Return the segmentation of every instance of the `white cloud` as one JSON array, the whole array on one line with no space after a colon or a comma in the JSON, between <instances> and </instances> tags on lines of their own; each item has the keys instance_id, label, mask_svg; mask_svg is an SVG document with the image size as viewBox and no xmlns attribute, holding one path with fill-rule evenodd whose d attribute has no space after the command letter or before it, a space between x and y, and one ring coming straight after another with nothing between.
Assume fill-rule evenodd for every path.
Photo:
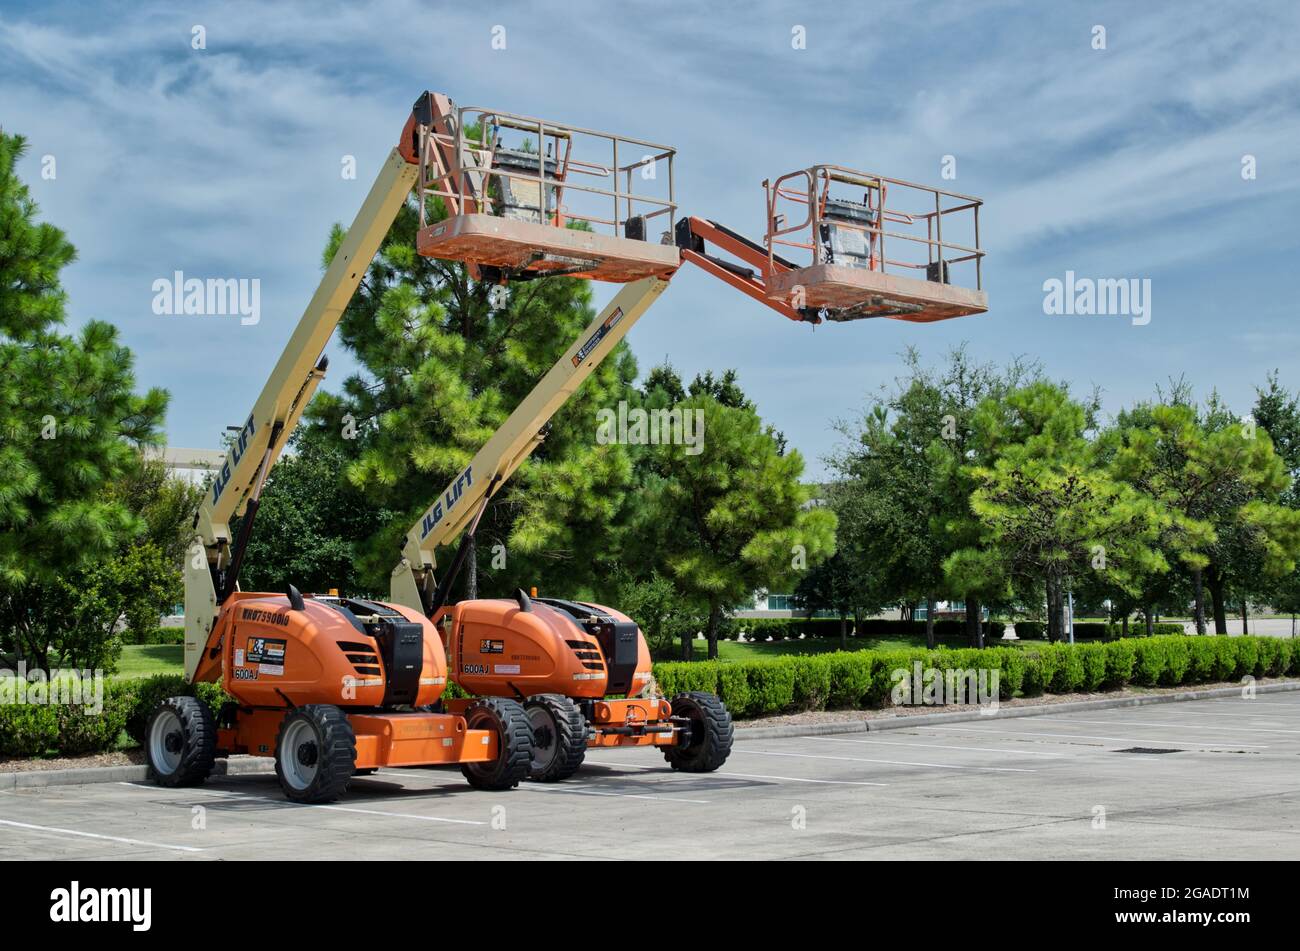
<instances>
[{"instance_id":1,"label":"white cloud","mask_svg":"<svg viewBox=\"0 0 1300 951\"><path fill-rule=\"evenodd\" d=\"M425 87L444 90L460 101L553 117L675 144L680 206L755 234L762 226L761 179L821 160L859 166L905 179L937 183L941 155L958 156L957 190L984 197L989 283L1004 294L988 318L922 328L879 322L821 329L816 337L698 275L684 276L632 338L646 367L667 353L688 370L737 365L747 389L812 460L831 445L826 420L855 406L907 341L936 351L967 336L989 355L1031 349L1062 374L1076 370L1079 350L1037 314L1006 308L1057 270L1126 267L1125 273L1161 272L1161 299L1190 326L1217 318L1208 301L1177 296L1210 262L1226 276L1283 249L1284 233L1261 245L1260 232L1294 221L1300 135L1300 8L1237 9L1210 2L1181 4L1176 17L1124 3L1046 5L942 3L808 6L792 13L776 1L738 6L587 3L539 6L517 3L478 9L401 0L390 3L222 3L181 11L156 2L101 11L35 3L0 21L0 121L32 139L26 174L48 217L68 231L82 255L68 276L76 315L114 318L140 354L140 380L173 390L172 435L181 444L210 444L237 406L250 402L317 279L320 250L331 222L352 218L372 170L395 141L410 103ZM147 311L149 282L176 269L264 278L266 321L252 334L177 322L162 324ZM1244 336L1231 346L1205 344L1227 371L1253 376L1257 349ZM1173 373L1186 352L1171 348L1149 365L1153 379ZM195 393L192 380L202 371L224 383L220 402ZM59 157L59 180L40 182L38 158L48 152ZM1241 182L1238 162L1247 151L1259 157L1259 180ZM358 157L359 179L344 183L337 172L344 153ZM1121 371L1102 365L1077 374L1109 385ZM1108 50L1088 47L1093 22L1108 26ZM190 27L206 27L208 50L190 50ZM490 29L506 26L508 50L490 50ZM807 26L808 49L791 50L790 29ZM826 360L858 371L823 373Z\"/></svg>"}]
</instances>

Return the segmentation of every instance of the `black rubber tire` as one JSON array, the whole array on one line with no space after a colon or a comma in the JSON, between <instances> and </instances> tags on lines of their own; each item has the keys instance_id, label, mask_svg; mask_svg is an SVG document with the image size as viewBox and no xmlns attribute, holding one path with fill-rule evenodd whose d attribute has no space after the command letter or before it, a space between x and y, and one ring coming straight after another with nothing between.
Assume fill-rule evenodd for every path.
<instances>
[{"instance_id":1,"label":"black rubber tire","mask_svg":"<svg viewBox=\"0 0 1300 951\"><path fill-rule=\"evenodd\" d=\"M733 740L733 727L731 717L721 700L715 695L702 692L690 692L675 696L671 702L673 716L690 718L689 729L681 734L686 741L663 749L665 758L673 769L686 772L703 773L715 771L725 763L731 751Z\"/></svg>"},{"instance_id":2,"label":"black rubber tire","mask_svg":"<svg viewBox=\"0 0 1300 951\"><path fill-rule=\"evenodd\" d=\"M532 750L528 775L529 780L540 782L558 782L569 778L580 768L586 756L588 728L584 717L573 699L557 694L542 694L527 698L523 705L526 714L534 710L545 710L551 723L546 731L532 730ZM548 747L548 742L556 745L554 757L543 767L536 761L539 751Z\"/></svg>"},{"instance_id":3,"label":"black rubber tire","mask_svg":"<svg viewBox=\"0 0 1300 951\"><path fill-rule=\"evenodd\" d=\"M151 714L145 734L145 750L150 769L150 775L157 784L167 787L178 787L200 785L208 778L214 766L217 730L215 720L208 705L194 697L181 696L164 699ZM152 752L152 738L156 720L166 710L178 719L181 727L179 738L181 757L175 769L169 772L155 764Z\"/></svg>"},{"instance_id":4,"label":"black rubber tire","mask_svg":"<svg viewBox=\"0 0 1300 951\"><path fill-rule=\"evenodd\" d=\"M277 736L275 760L276 775L287 798L300 803L326 803L338 799L346 790L355 770L356 748L355 732L345 713L337 706L322 704L311 704L292 709L284 716ZM309 723L315 738L316 773L308 785L301 789L294 788L286 779L282 754L299 756L298 750L286 750L283 740L289 728L297 722L305 720Z\"/></svg>"},{"instance_id":5,"label":"black rubber tire","mask_svg":"<svg viewBox=\"0 0 1300 951\"><path fill-rule=\"evenodd\" d=\"M527 776L532 758L532 734L527 716L521 704L513 699L490 697L477 699L466 710L464 715L468 729L486 729L495 731L498 737L499 756L493 762L463 763L460 769L472 787L483 790L496 791L514 788Z\"/></svg>"}]
</instances>

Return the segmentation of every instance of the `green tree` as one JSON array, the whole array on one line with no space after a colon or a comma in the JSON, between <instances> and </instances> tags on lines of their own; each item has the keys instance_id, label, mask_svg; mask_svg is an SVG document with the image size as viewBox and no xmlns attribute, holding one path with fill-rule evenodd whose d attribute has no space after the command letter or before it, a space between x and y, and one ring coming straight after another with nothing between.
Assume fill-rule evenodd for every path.
<instances>
[{"instance_id":1,"label":"green tree","mask_svg":"<svg viewBox=\"0 0 1300 951\"><path fill-rule=\"evenodd\" d=\"M1146 573L1166 569L1162 556L1149 545L1159 534L1163 515L1151 501L1094 464L1094 450L1086 436L1091 426L1091 407L1072 400L1064 387L1040 380L981 403L973 423L980 456L993 462L967 467L975 486L970 499L971 510L981 527L979 544L956 551L944 565L953 585L986 589L1000 581L1023 592L1041 584L1048 610L1048 634L1053 641L1063 637L1066 595L1091 572L1104 571L1109 584L1130 591Z\"/></svg>"},{"instance_id":2,"label":"green tree","mask_svg":"<svg viewBox=\"0 0 1300 951\"><path fill-rule=\"evenodd\" d=\"M78 586L92 567L110 558L145 529L143 521L109 488L135 466L142 446L156 444L167 400L165 392L154 388L142 396L135 394L131 354L110 324L88 321L75 336L62 333L66 301L59 274L75 257L75 250L61 230L37 219L37 206L14 170L26 144L21 137L0 133L0 636L6 649L47 661L48 645L28 637L40 606L56 603L60 585Z\"/></svg>"},{"instance_id":3,"label":"green tree","mask_svg":"<svg viewBox=\"0 0 1300 951\"><path fill-rule=\"evenodd\" d=\"M856 624L860 624L863 616L879 610L881 604L872 602L872 580L864 575L862 561L837 550L833 555L810 568L799 581L793 593L794 604L811 616L818 611L827 610L835 612L840 622L841 649L848 650L848 617L853 614Z\"/></svg>"},{"instance_id":4,"label":"green tree","mask_svg":"<svg viewBox=\"0 0 1300 951\"><path fill-rule=\"evenodd\" d=\"M1292 481L1279 498L1279 503L1293 510L1300 509L1300 397L1290 393L1280 385L1278 371L1269 374L1266 387L1257 389L1257 395L1252 414L1255 423L1269 434L1276 452L1286 466ZM1263 592L1264 597L1276 610L1294 613L1300 612L1300 571L1293 571L1270 581Z\"/></svg>"},{"instance_id":5,"label":"green tree","mask_svg":"<svg viewBox=\"0 0 1300 951\"><path fill-rule=\"evenodd\" d=\"M178 585L180 581L182 562L194 536L194 515L205 495L206 487L172 474L161 459L142 454L137 457L131 467L109 487L109 497L123 504L143 521L145 527L143 539L152 542L174 566Z\"/></svg>"},{"instance_id":6,"label":"green tree","mask_svg":"<svg viewBox=\"0 0 1300 951\"><path fill-rule=\"evenodd\" d=\"M974 361L964 345L950 351L941 369L925 368L918 351L910 349L904 353L905 373L871 402L860 419L838 426L847 444L827 461L838 474L827 495L839 521L838 546L857 562L867 566L882 600L928 604L927 639L932 648L935 643L933 621L935 602L944 595L966 600L968 632L972 645L982 645L981 602L1006 588L1001 578L981 588L953 589L943 566L956 550L975 544L981 530L968 501L974 488L969 470L980 447L974 439L974 416L982 401L999 399L1009 390L1040 375L1038 365L1016 359L1002 368ZM974 584L973 576L961 576L964 583Z\"/></svg>"},{"instance_id":7,"label":"green tree","mask_svg":"<svg viewBox=\"0 0 1300 951\"><path fill-rule=\"evenodd\" d=\"M671 581L653 568L644 579L625 569L620 569L617 575L615 607L638 623L653 655L659 656L669 649L674 629L680 621L694 619L696 612L692 611L682 593Z\"/></svg>"},{"instance_id":8,"label":"green tree","mask_svg":"<svg viewBox=\"0 0 1300 951\"><path fill-rule=\"evenodd\" d=\"M1176 551L1192 582L1197 632L1206 632L1203 590L1208 582L1215 605L1216 633L1226 634L1224 587L1233 580L1256 576L1281 577L1293 571L1300 552L1300 514L1278 503L1290 480L1285 465L1275 452L1267 432L1234 421L1213 401L1203 416L1185 402L1142 406L1125 417L1113 463L1116 474L1155 500L1169 515L1164 541L1166 549Z\"/></svg>"},{"instance_id":9,"label":"green tree","mask_svg":"<svg viewBox=\"0 0 1300 951\"><path fill-rule=\"evenodd\" d=\"M830 555L834 547L835 516L827 508L807 506L811 493L800 481L804 464L798 452L782 453L776 436L746 401L740 406L725 405L703 390L670 405L667 389L657 389L645 399L650 409L670 407L702 420L701 452L686 451L691 447L667 444L639 447L643 505L639 508L635 537L679 589L708 607L708 656L717 657L717 635L724 611L748 599L758 589L792 585L800 571ZM691 642L683 637L683 659L690 659Z\"/></svg>"},{"instance_id":10,"label":"green tree","mask_svg":"<svg viewBox=\"0 0 1300 951\"><path fill-rule=\"evenodd\" d=\"M241 583L246 590L282 591L290 582L301 590L322 593L334 588L344 592L387 598L387 589L367 585L357 569L358 556L374 532L374 525L391 519L391 515L378 509L367 495L339 476L348 460L337 444L318 429L299 429L291 441L290 448L268 477L247 553Z\"/></svg>"}]
</instances>

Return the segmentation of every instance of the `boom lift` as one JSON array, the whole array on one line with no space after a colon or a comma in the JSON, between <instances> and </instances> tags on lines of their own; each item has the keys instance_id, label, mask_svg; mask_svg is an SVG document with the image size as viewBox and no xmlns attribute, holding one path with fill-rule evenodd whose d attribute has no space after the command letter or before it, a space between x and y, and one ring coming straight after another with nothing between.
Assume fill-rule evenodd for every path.
<instances>
[{"instance_id":1,"label":"boom lift","mask_svg":"<svg viewBox=\"0 0 1300 951\"><path fill-rule=\"evenodd\" d=\"M310 803L338 798L354 773L379 767L458 763L473 786L507 789L523 778L564 779L579 767L587 746L658 746L675 769L712 772L726 760L732 741L731 716L712 693L654 696L648 647L634 620L606 606L526 595L448 603L479 519L496 491L544 438L546 423L659 296L683 261L691 261L792 319L811 322L881 316L907 320L942 319L987 309L979 283L978 201L826 165L791 174L767 186L767 233L761 246L705 218L675 219L672 148L484 108L458 108L440 93L422 95L195 517L195 541L186 570L186 677L192 682L219 680L234 699L215 722L206 705L188 696L165 700L151 716L145 748L156 781L171 786L203 782L218 756L239 753L272 756L286 796ZM464 262L476 280L504 282L567 274L625 285L411 529L392 577L392 604L347 598L241 592L237 581L266 477L327 368L321 352L412 186L420 199L419 253ZM884 257L888 222L927 228L925 265ZM904 213L885 206L890 184L932 193L935 212ZM964 210L975 214L973 249L943 239L943 217ZM435 578L435 549L461 536L461 545L441 581ZM585 138L610 149L602 164L577 160L574 143ZM975 289L950 286L950 265L974 261ZM450 653L455 680L478 698L444 702ZM788 229L776 205L791 201L808 206L804 221ZM810 249L812 263L802 267L776 253L777 244ZM831 185L866 188L862 203L831 195ZM888 274L890 267L926 267L925 281ZM449 214L432 222L426 212L435 197ZM747 263L738 265L706 250L705 241ZM242 512L239 536L231 541L230 521ZM786 237L807 227L807 241ZM943 208L943 195L965 203Z\"/></svg>"},{"instance_id":2,"label":"boom lift","mask_svg":"<svg viewBox=\"0 0 1300 951\"><path fill-rule=\"evenodd\" d=\"M239 752L274 757L281 786L290 800L324 802L341 795L354 773L384 766L459 764L471 785L486 789L510 789L525 775L531 756L531 735L523 708L511 698L482 698L456 713L430 712L447 687L447 662L443 644L429 618L408 607L366 601L304 597L291 584L285 594L240 592L238 577L267 475L327 369L322 351L391 224L417 182L419 167L415 153L431 117L447 132L455 115L437 111L439 98L426 93L408 122L399 146L390 153L194 518L195 539L185 569L185 670L189 682L219 681L234 699L215 719L206 704L189 696L168 698L153 712L146 732L146 752L155 781L170 787L200 783L211 773L215 758ZM242 512L240 532L232 544L230 521Z\"/></svg>"},{"instance_id":3,"label":"boom lift","mask_svg":"<svg viewBox=\"0 0 1300 951\"><path fill-rule=\"evenodd\" d=\"M653 152L626 170L617 163L619 139L614 136L611 166L584 165L614 176L614 190L588 189L613 200L613 218L578 216L561 200L574 164L570 145L577 131L532 118L459 110L458 133L444 148L422 147L421 206L433 194L462 212L432 226L421 218L420 254L462 261L491 279L529 279L545 273L628 282L411 528L392 576L392 600L435 618L450 658L453 679L472 695L516 698L523 703L533 732L532 779L560 781L579 769L587 746L658 746L674 769L714 771L726 760L732 741L730 717L719 698L696 692L668 699L654 695L648 646L634 621L609 607L518 592L514 599L474 599L451 604L450 594L482 515L495 492L544 438L547 422L640 318L680 263L689 261L793 320L813 323L882 317L925 322L985 310L988 302L979 287L978 198L954 205L948 193L825 165L766 182L768 231L761 245L707 218L675 218L671 181L672 149L633 142ZM922 243L929 261L925 281L889 273L915 264L884 257L885 239ZM631 171L667 159L669 196L660 204L633 192ZM535 153L502 148L487 128L524 130L553 141ZM943 217L965 211L974 217L973 249L942 239ZM922 194L928 209L908 214L885 205L889 184ZM973 290L949 284L950 265L974 261L977 287ZM435 578L435 550L461 537L460 547L440 581ZM649 219L668 214L663 246L644 245ZM784 243L812 251L812 264L802 267L775 252ZM805 221L787 228L777 204L793 202L806 206ZM612 228L613 235L561 227L573 219ZM861 203L837 194L840 185L866 189ZM927 238L886 230L886 223L927 230ZM706 251L706 241L745 264ZM487 194L496 195L496 216L487 213ZM455 700L442 705L456 711L473 701ZM804 242L787 236L806 228L811 236ZM465 142L470 128L481 130L477 141ZM802 194L789 181L807 183Z\"/></svg>"},{"instance_id":4,"label":"boom lift","mask_svg":"<svg viewBox=\"0 0 1300 951\"><path fill-rule=\"evenodd\" d=\"M548 422L661 294L682 261L671 239L675 212L672 183L674 151L665 146L523 116L469 107L457 110L449 142L437 134L432 120L420 141L420 254L464 262L483 279L505 281L565 275L625 284L489 440L409 530L392 581L392 599L437 621L458 683L472 694L521 700L529 720L535 749L529 776L548 781L566 778L580 766L588 745L659 746L678 769L717 770L729 755L732 737L730 716L717 696L700 692L668 699L653 696L650 652L635 621L608 607L547 598L479 599L448 603L480 518L494 494L544 438ZM435 550L461 536L461 544L447 571L437 580ZM597 162L578 160L575 145L581 139L604 153ZM432 224L425 215L430 200L441 198L450 216ZM444 700L442 708L458 712L476 700ZM660 242L647 240L663 218Z\"/></svg>"}]
</instances>

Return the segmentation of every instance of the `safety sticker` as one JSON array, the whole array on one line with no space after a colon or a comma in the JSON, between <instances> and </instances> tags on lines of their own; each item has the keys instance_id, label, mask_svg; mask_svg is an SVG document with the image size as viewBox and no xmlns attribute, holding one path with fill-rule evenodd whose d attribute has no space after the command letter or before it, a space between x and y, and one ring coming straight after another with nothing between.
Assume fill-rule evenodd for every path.
<instances>
[{"instance_id":1,"label":"safety sticker","mask_svg":"<svg viewBox=\"0 0 1300 951\"><path fill-rule=\"evenodd\" d=\"M259 664L257 669L260 675L275 676L284 676L284 665L263 664Z\"/></svg>"},{"instance_id":2,"label":"safety sticker","mask_svg":"<svg viewBox=\"0 0 1300 951\"><path fill-rule=\"evenodd\" d=\"M283 639L278 639L258 637L249 637L247 644L247 663L254 664L276 665L282 666L285 658L287 641Z\"/></svg>"},{"instance_id":3,"label":"safety sticker","mask_svg":"<svg viewBox=\"0 0 1300 951\"><path fill-rule=\"evenodd\" d=\"M592 336L577 352L572 359L573 366L578 367L590 354L611 330L623 318L623 312L621 308L617 308L601 325Z\"/></svg>"},{"instance_id":4,"label":"safety sticker","mask_svg":"<svg viewBox=\"0 0 1300 951\"><path fill-rule=\"evenodd\" d=\"M480 654L498 654L504 652L504 640L481 639Z\"/></svg>"},{"instance_id":5,"label":"safety sticker","mask_svg":"<svg viewBox=\"0 0 1300 951\"><path fill-rule=\"evenodd\" d=\"M498 664L493 667L494 673L499 674L520 674L520 666L516 664Z\"/></svg>"},{"instance_id":6,"label":"safety sticker","mask_svg":"<svg viewBox=\"0 0 1300 951\"><path fill-rule=\"evenodd\" d=\"M234 650L234 665L241 668L245 663L245 651L239 647Z\"/></svg>"}]
</instances>

